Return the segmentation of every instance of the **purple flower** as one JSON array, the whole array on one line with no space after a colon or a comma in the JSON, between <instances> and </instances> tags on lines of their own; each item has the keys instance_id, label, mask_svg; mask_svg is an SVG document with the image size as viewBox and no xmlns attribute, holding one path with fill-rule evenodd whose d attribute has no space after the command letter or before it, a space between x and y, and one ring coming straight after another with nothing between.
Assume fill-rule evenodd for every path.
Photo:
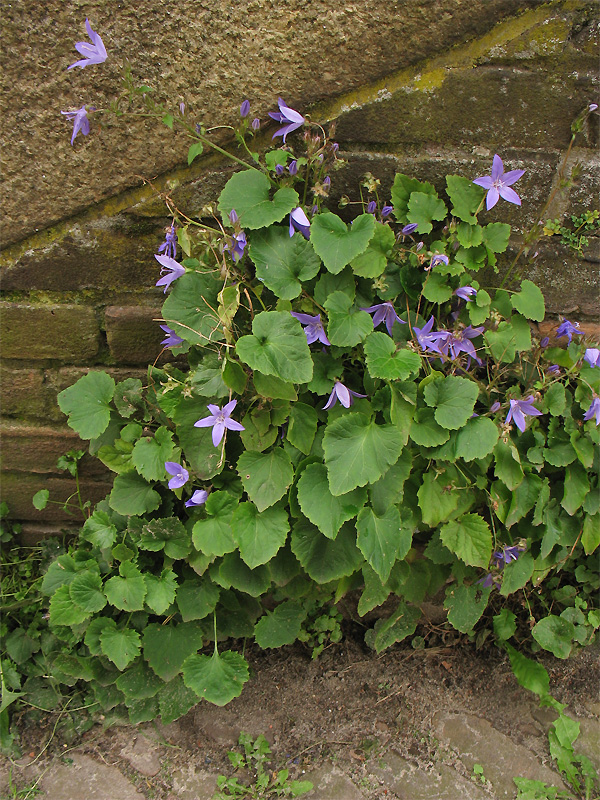
<instances>
[{"instance_id":1,"label":"purple flower","mask_svg":"<svg viewBox=\"0 0 600 800\"><path fill-rule=\"evenodd\" d=\"M598 109L598 104L596 103L591 103L588 108L588 112L592 112Z\"/></svg>"},{"instance_id":2,"label":"purple flower","mask_svg":"<svg viewBox=\"0 0 600 800\"><path fill-rule=\"evenodd\" d=\"M254 118L251 124L252 130L257 131L260 127L260 119L258 118Z\"/></svg>"},{"instance_id":3,"label":"purple flower","mask_svg":"<svg viewBox=\"0 0 600 800\"><path fill-rule=\"evenodd\" d=\"M486 197L486 207L488 210L495 206L498 201L499 197L517 205L521 205L520 197L516 193L510 186L523 176L525 170L514 170L504 173L503 162L499 155L494 154L491 176L482 176L472 182L488 190Z\"/></svg>"},{"instance_id":4,"label":"purple flower","mask_svg":"<svg viewBox=\"0 0 600 800\"><path fill-rule=\"evenodd\" d=\"M320 314L313 316L304 313L290 312L292 316L298 320L304 326L304 331L306 335L308 344L312 344L317 340L328 346L331 344L326 335L321 320Z\"/></svg>"},{"instance_id":5,"label":"purple flower","mask_svg":"<svg viewBox=\"0 0 600 800\"><path fill-rule=\"evenodd\" d=\"M545 349L549 344L550 340L548 336L546 336L541 339L540 344L540 348Z\"/></svg>"},{"instance_id":6,"label":"purple flower","mask_svg":"<svg viewBox=\"0 0 600 800\"><path fill-rule=\"evenodd\" d=\"M196 490L192 495L189 500L185 501L185 507L189 508L194 507L201 505L205 503L209 493L205 490Z\"/></svg>"},{"instance_id":7,"label":"purple flower","mask_svg":"<svg viewBox=\"0 0 600 800\"><path fill-rule=\"evenodd\" d=\"M300 232L307 240L310 235L310 222L302 208L298 207L291 212L289 226L289 234L291 238L296 230Z\"/></svg>"},{"instance_id":8,"label":"purple flower","mask_svg":"<svg viewBox=\"0 0 600 800\"><path fill-rule=\"evenodd\" d=\"M465 352L469 357L474 359L478 364L482 363L476 354L474 347L470 340L481 334L484 330L483 326L474 328L470 325L463 330L456 333L451 333L444 341L441 350L447 355L449 350L452 358L456 359L461 352Z\"/></svg>"},{"instance_id":9,"label":"purple flower","mask_svg":"<svg viewBox=\"0 0 600 800\"><path fill-rule=\"evenodd\" d=\"M246 430L240 423L231 419L230 416L238 401L234 399L227 404L222 409L216 405L208 403L207 407L211 413L211 416L203 418L194 423L194 427L213 427L212 436L212 440L215 447L219 445L223 437L226 428L231 430L240 431Z\"/></svg>"},{"instance_id":10,"label":"purple flower","mask_svg":"<svg viewBox=\"0 0 600 800\"><path fill-rule=\"evenodd\" d=\"M552 365L546 369L546 374L549 375L556 375L560 374L560 369L559 365L555 364L553 365Z\"/></svg>"},{"instance_id":11,"label":"purple flower","mask_svg":"<svg viewBox=\"0 0 600 800\"><path fill-rule=\"evenodd\" d=\"M402 228L401 233L401 234L405 236L410 235L416 231L418 227L418 223L409 223Z\"/></svg>"},{"instance_id":12,"label":"purple flower","mask_svg":"<svg viewBox=\"0 0 600 800\"><path fill-rule=\"evenodd\" d=\"M165 464L165 468L168 473L173 476L169 481L168 486L171 489L177 489L182 487L189 479L189 474L187 470L178 463L167 461Z\"/></svg>"},{"instance_id":13,"label":"purple flower","mask_svg":"<svg viewBox=\"0 0 600 800\"><path fill-rule=\"evenodd\" d=\"M185 114L185 104L182 100L179 105L179 108L181 116L184 116Z\"/></svg>"},{"instance_id":14,"label":"purple flower","mask_svg":"<svg viewBox=\"0 0 600 800\"><path fill-rule=\"evenodd\" d=\"M500 584L495 580L491 573L488 573L481 579L476 582L484 588L491 588L492 586L499 590Z\"/></svg>"},{"instance_id":15,"label":"purple flower","mask_svg":"<svg viewBox=\"0 0 600 800\"><path fill-rule=\"evenodd\" d=\"M177 237L175 224L173 221L172 225L166 228L165 241L160 245L158 250L159 254L163 254L173 259L176 257L177 241Z\"/></svg>"},{"instance_id":16,"label":"purple flower","mask_svg":"<svg viewBox=\"0 0 600 800\"><path fill-rule=\"evenodd\" d=\"M224 245L224 250L229 251L233 262L236 263L242 258L247 242L245 233L242 231L233 235L228 243Z\"/></svg>"},{"instance_id":17,"label":"purple flower","mask_svg":"<svg viewBox=\"0 0 600 800\"><path fill-rule=\"evenodd\" d=\"M90 125L86 110L86 105L75 111L61 111L61 114L65 115L68 120L74 121L71 143L73 145L75 138L80 131L86 137L90 131Z\"/></svg>"},{"instance_id":18,"label":"purple flower","mask_svg":"<svg viewBox=\"0 0 600 800\"><path fill-rule=\"evenodd\" d=\"M429 266L427 269L431 269L439 264L444 264L448 267L449 261L448 255L440 254L435 254L431 259Z\"/></svg>"},{"instance_id":19,"label":"purple flower","mask_svg":"<svg viewBox=\"0 0 600 800\"><path fill-rule=\"evenodd\" d=\"M331 183L331 179L328 175L323 179L323 183L322 181L324 187L330 187Z\"/></svg>"},{"instance_id":20,"label":"purple flower","mask_svg":"<svg viewBox=\"0 0 600 800\"><path fill-rule=\"evenodd\" d=\"M69 70L75 67L83 68L89 65L103 63L107 58L107 52L100 36L95 32L92 29L88 19L86 19L86 28L89 36L93 44L86 42L76 42L75 48L84 58L72 64L68 68Z\"/></svg>"},{"instance_id":21,"label":"purple flower","mask_svg":"<svg viewBox=\"0 0 600 800\"><path fill-rule=\"evenodd\" d=\"M161 275L165 275L157 281L156 286L164 286L164 293L172 282L183 275L186 271L184 267L169 256L156 254L154 256L161 266Z\"/></svg>"},{"instance_id":22,"label":"purple flower","mask_svg":"<svg viewBox=\"0 0 600 800\"><path fill-rule=\"evenodd\" d=\"M165 325L160 325L160 328L168 335L160 343L165 347L176 347L182 344L184 340L180 337L169 327Z\"/></svg>"},{"instance_id":23,"label":"purple flower","mask_svg":"<svg viewBox=\"0 0 600 800\"><path fill-rule=\"evenodd\" d=\"M496 401L495 401L490 408L490 413L495 413L500 410L501 406L500 402Z\"/></svg>"},{"instance_id":24,"label":"purple flower","mask_svg":"<svg viewBox=\"0 0 600 800\"><path fill-rule=\"evenodd\" d=\"M391 214L393 210L393 206L385 205L382 207L381 214L381 218L385 218Z\"/></svg>"},{"instance_id":25,"label":"purple flower","mask_svg":"<svg viewBox=\"0 0 600 800\"><path fill-rule=\"evenodd\" d=\"M525 430L526 424L525 416L541 416L542 414L532 403L534 399L533 394L528 397L520 400L510 400L510 408L507 416L505 422L507 424L513 421L522 433Z\"/></svg>"},{"instance_id":26,"label":"purple flower","mask_svg":"<svg viewBox=\"0 0 600 800\"><path fill-rule=\"evenodd\" d=\"M583 417L584 421L590 421L595 415L596 422L596 426L600 425L600 397L594 395L591 405L586 413Z\"/></svg>"},{"instance_id":27,"label":"purple flower","mask_svg":"<svg viewBox=\"0 0 600 800\"><path fill-rule=\"evenodd\" d=\"M298 169L297 160L293 160L289 163L288 168L289 174L293 176L297 174Z\"/></svg>"},{"instance_id":28,"label":"purple flower","mask_svg":"<svg viewBox=\"0 0 600 800\"><path fill-rule=\"evenodd\" d=\"M560 338L564 336L568 336L568 342L571 343L573 334L579 335L583 335L583 331L579 330L579 323L577 322L573 324L568 319L564 319L562 323L558 327L556 333L556 338Z\"/></svg>"},{"instance_id":29,"label":"purple flower","mask_svg":"<svg viewBox=\"0 0 600 800\"><path fill-rule=\"evenodd\" d=\"M302 126L306 119L296 111L288 107L280 97L278 101L279 112L269 112L270 117L280 123L284 123L283 127L277 130L272 139L283 134L283 141L285 144L287 135Z\"/></svg>"},{"instance_id":30,"label":"purple flower","mask_svg":"<svg viewBox=\"0 0 600 800\"><path fill-rule=\"evenodd\" d=\"M249 114L250 108L250 102L248 99L244 100L240 107L240 115L243 119L244 118Z\"/></svg>"},{"instance_id":31,"label":"purple flower","mask_svg":"<svg viewBox=\"0 0 600 800\"><path fill-rule=\"evenodd\" d=\"M235 225L239 220L238 216L235 210L236 209L231 209L231 210L228 215L230 221L232 225Z\"/></svg>"},{"instance_id":32,"label":"purple flower","mask_svg":"<svg viewBox=\"0 0 600 800\"><path fill-rule=\"evenodd\" d=\"M445 347L445 354L447 354L447 348L445 342L451 334L446 331L431 332L435 317L431 316L427 323L421 328L413 326L413 331L417 339L420 349L433 351L437 353L442 353L440 345Z\"/></svg>"},{"instance_id":33,"label":"purple flower","mask_svg":"<svg viewBox=\"0 0 600 800\"><path fill-rule=\"evenodd\" d=\"M353 397L364 398L367 396L350 390L340 382L336 380L330 396L323 410L328 410L334 406L338 399L343 407L348 408L353 404Z\"/></svg>"},{"instance_id":34,"label":"purple flower","mask_svg":"<svg viewBox=\"0 0 600 800\"><path fill-rule=\"evenodd\" d=\"M388 333L391 337L394 322L397 322L401 324L407 324L399 318L391 302L387 301L367 308L361 308L362 311L373 314L373 326L377 327L381 322L385 322Z\"/></svg>"},{"instance_id":35,"label":"purple flower","mask_svg":"<svg viewBox=\"0 0 600 800\"><path fill-rule=\"evenodd\" d=\"M477 290L470 286L464 286L455 290L454 294L460 298L468 302L475 300L477 294Z\"/></svg>"},{"instance_id":36,"label":"purple flower","mask_svg":"<svg viewBox=\"0 0 600 800\"><path fill-rule=\"evenodd\" d=\"M277 164L275 168L275 171L276 175L280 176L284 173L285 169L283 165L279 164Z\"/></svg>"},{"instance_id":37,"label":"purple flower","mask_svg":"<svg viewBox=\"0 0 600 800\"><path fill-rule=\"evenodd\" d=\"M592 367L600 367L600 349L594 348L587 348L584 354L584 360Z\"/></svg>"},{"instance_id":38,"label":"purple flower","mask_svg":"<svg viewBox=\"0 0 600 800\"><path fill-rule=\"evenodd\" d=\"M376 200L372 200L367 204L366 213L370 214L374 214L376 210Z\"/></svg>"},{"instance_id":39,"label":"purple flower","mask_svg":"<svg viewBox=\"0 0 600 800\"><path fill-rule=\"evenodd\" d=\"M524 548L514 545L512 546L504 546L501 551L495 551L492 556L496 563L496 566L503 570L505 565L517 560Z\"/></svg>"}]
</instances>

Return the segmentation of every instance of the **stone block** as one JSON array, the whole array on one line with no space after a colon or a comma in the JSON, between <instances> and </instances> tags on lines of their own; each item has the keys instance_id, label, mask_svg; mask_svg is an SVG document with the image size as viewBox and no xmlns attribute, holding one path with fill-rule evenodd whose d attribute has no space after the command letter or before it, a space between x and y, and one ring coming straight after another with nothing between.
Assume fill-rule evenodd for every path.
<instances>
[{"instance_id":1,"label":"stone block","mask_svg":"<svg viewBox=\"0 0 600 800\"><path fill-rule=\"evenodd\" d=\"M44 523L66 523L69 527L83 522L80 512L76 504L70 509L71 513L64 511L61 505L76 492L75 480L69 478L13 472L1 472L2 499L9 505L9 515L11 519L22 521L32 521ZM91 501L93 505L106 497L112 489L112 482L81 480L80 485L82 499ZM57 502L49 503L41 512L33 507L32 498L41 489L47 489L50 493L50 499Z\"/></svg>"},{"instance_id":2,"label":"stone block","mask_svg":"<svg viewBox=\"0 0 600 800\"><path fill-rule=\"evenodd\" d=\"M436 763L434 770L428 771L390 751L380 760L384 763L376 767L368 765L369 771L385 784L399 800L459 800L485 800L489 796L473 782L467 780L452 768L442 763Z\"/></svg>"},{"instance_id":3,"label":"stone block","mask_svg":"<svg viewBox=\"0 0 600 800\"><path fill-rule=\"evenodd\" d=\"M72 762L68 765L57 760L55 764L42 776L41 787L47 797L53 800L144 800L144 796L116 767L95 760L81 753L73 752L70 757Z\"/></svg>"},{"instance_id":4,"label":"stone block","mask_svg":"<svg viewBox=\"0 0 600 800\"><path fill-rule=\"evenodd\" d=\"M160 341L165 335L156 320L161 318L161 307L136 306L118 307L112 306L105 309L105 325L110 353L117 362L129 364L152 363L161 351Z\"/></svg>"},{"instance_id":5,"label":"stone block","mask_svg":"<svg viewBox=\"0 0 600 800\"><path fill-rule=\"evenodd\" d=\"M49 392L44 384L44 373L42 369L33 367L22 369L0 365L0 405L3 417L17 416L23 418L33 418L42 419L46 417Z\"/></svg>"},{"instance_id":6,"label":"stone block","mask_svg":"<svg viewBox=\"0 0 600 800\"><path fill-rule=\"evenodd\" d=\"M0 428L0 436L2 444L2 471L42 473L60 473L56 466L57 459L68 451L74 449L78 449L81 444L79 436L69 428L56 429L45 426L37 426L14 423L4 423Z\"/></svg>"},{"instance_id":7,"label":"stone block","mask_svg":"<svg viewBox=\"0 0 600 800\"><path fill-rule=\"evenodd\" d=\"M3 342L2 355L4 359L21 359L29 361L46 360L64 360L72 362L84 362L92 359L99 353L99 327L94 310L88 307L75 305L34 305L22 303L1 302L0 307L0 334Z\"/></svg>"},{"instance_id":8,"label":"stone block","mask_svg":"<svg viewBox=\"0 0 600 800\"><path fill-rule=\"evenodd\" d=\"M303 796L307 800L365 800L365 796L347 776L338 768L330 765L298 777L299 779L312 781L313 789Z\"/></svg>"},{"instance_id":9,"label":"stone block","mask_svg":"<svg viewBox=\"0 0 600 800\"><path fill-rule=\"evenodd\" d=\"M75 536L79 532L80 528L74 525L64 524L65 525L55 524L35 523L25 522L21 526L21 530L18 538L20 543L25 546L34 546L43 540L52 537L62 538Z\"/></svg>"}]
</instances>

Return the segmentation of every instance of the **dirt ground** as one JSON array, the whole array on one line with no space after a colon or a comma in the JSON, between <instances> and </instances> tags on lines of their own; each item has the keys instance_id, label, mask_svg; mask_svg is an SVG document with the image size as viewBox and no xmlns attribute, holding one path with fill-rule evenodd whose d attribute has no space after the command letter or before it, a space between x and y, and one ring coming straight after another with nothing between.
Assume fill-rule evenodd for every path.
<instances>
[{"instance_id":1,"label":"dirt ground","mask_svg":"<svg viewBox=\"0 0 600 800\"><path fill-rule=\"evenodd\" d=\"M99 723L74 741L64 742L58 732L52 735L57 716L49 715L32 725L25 714L19 719L23 757L14 764L4 764L5 793L7 769L12 766L12 781L17 786L29 785L42 774L39 786L44 787L44 773L76 751L119 770L145 799L160 800L187 798L183 776L192 769L212 775L233 773L226 752L234 748L240 731L265 735L272 747L273 768L289 767L291 777L300 778L315 772L335 769L347 777L367 800L388 800L397 796L369 767L392 753L427 772L442 760L466 779L473 777L452 748L443 748L437 735L439 715L446 712L486 720L518 746L532 752L541 764L551 766L545 732L553 716L549 709L539 709L534 696L517 685L506 656L494 646L479 650L458 636L421 651L404 642L377 656L365 646L359 627L345 622L345 639L330 646L313 662L309 651L299 644L271 652L247 647L245 654L251 666L251 677L241 696L222 709L202 702L174 724L148 723L137 728L116 726L104 730ZM577 718L594 720L600 716L600 649L595 644L565 662L549 657L541 658L550 675L550 690ZM483 786L484 797L506 796L492 793ZM44 753L32 763L44 746ZM341 800L351 796L342 792Z\"/></svg>"}]
</instances>

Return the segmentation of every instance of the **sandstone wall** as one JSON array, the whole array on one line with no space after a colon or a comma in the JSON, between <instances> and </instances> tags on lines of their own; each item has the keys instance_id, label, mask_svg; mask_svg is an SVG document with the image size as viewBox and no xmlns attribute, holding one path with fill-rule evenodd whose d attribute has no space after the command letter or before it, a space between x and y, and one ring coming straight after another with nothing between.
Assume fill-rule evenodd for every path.
<instances>
[{"instance_id":1,"label":"sandstone wall","mask_svg":"<svg viewBox=\"0 0 600 800\"><path fill-rule=\"evenodd\" d=\"M183 0L177 5L145 0L134 3L25 0L3 4L3 203L1 332L2 336L3 496L30 536L59 525L74 524L57 505L37 513L30 501L41 487L61 499L73 491L72 481L56 471L56 458L78 444L56 404L56 394L92 367L106 367L117 376L137 374L160 353L157 316L162 301L153 254L168 222L161 192L192 213L214 198L232 170L212 154L185 166L188 141L164 127L134 118L98 125L95 117L91 135L70 145L71 125L59 112L86 104L102 107L120 88L120 65L127 57L135 74L175 108L185 98L187 115L208 125L235 122L241 99L250 98L253 115L264 119L279 97L321 123L337 121L336 138L349 165L334 177L332 203L344 193L356 198L359 178L368 170L381 179L384 197L398 169L440 185L447 171L472 176L486 174L496 151L510 167L527 170L518 185L524 209L501 204L489 216L511 222L519 230L531 222L557 182L557 168L569 143L571 120L591 102L598 102L598 3L586 0L543 3L536 0L398 0L394 2L312 0L239 0ZM546 240L528 276L542 285L550 314L564 313L591 326L597 313L599 255L594 245L580 261L553 240ZM600 177L597 116L593 115L572 152L567 172L578 162L583 168L573 187L557 193L549 218L596 207ZM85 39L85 14L103 38L110 57L104 64L66 71L77 56L73 42ZM84 494L96 501L108 490L111 481L91 460L84 465ZM266 147L273 128L261 134Z\"/></svg>"}]
</instances>

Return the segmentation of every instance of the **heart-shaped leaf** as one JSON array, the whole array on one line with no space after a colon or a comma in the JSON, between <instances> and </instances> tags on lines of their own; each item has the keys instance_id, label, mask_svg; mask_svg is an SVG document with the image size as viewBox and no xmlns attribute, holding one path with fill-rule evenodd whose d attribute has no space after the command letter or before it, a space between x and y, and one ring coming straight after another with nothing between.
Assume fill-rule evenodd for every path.
<instances>
[{"instance_id":1,"label":"heart-shaped leaf","mask_svg":"<svg viewBox=\"0 0 600 800\"><path fill-rule=\"evenodd\" d=\"M365 214L358 216L349 228L338 216L330 212L325 212L312 219L310 240L315 252L319 255L328 271L336 275L355 258L366 250L369 243L375 232L375 218L370 214Z\"/></svg>"},{"instance_id":2,"label":"heart-shaped leaf","mask_svg":"<svg viewBox=\"0 0 600 800\"><path fill-rule=\"evenodd\" d=\"M310 280L318 273L321 262L310 244L299 232L290 237L287 228L273 226L254 234L251 239L249 253L256 266L256 277L281 299L290 300L298 296L302 289L302 282Z\"/></svg>"},{"instance_id":3,"label":"heart-shaped leaf","mask_svg":"<svg viewBox=\"0 0 600 800\"><path fill-rule=\"evenodd\" d=\"M284 217L299 205L299 197L295 190L288 187L282 188L275 192L272 201L269 196L271 184L267 176L257 170L252 169L236 173L230 178L220 194L218 208L224 219L233 209L237 213L241 227L250 230L268 227L274 223L282 221Z\"/></svg>"}]
</instances>

